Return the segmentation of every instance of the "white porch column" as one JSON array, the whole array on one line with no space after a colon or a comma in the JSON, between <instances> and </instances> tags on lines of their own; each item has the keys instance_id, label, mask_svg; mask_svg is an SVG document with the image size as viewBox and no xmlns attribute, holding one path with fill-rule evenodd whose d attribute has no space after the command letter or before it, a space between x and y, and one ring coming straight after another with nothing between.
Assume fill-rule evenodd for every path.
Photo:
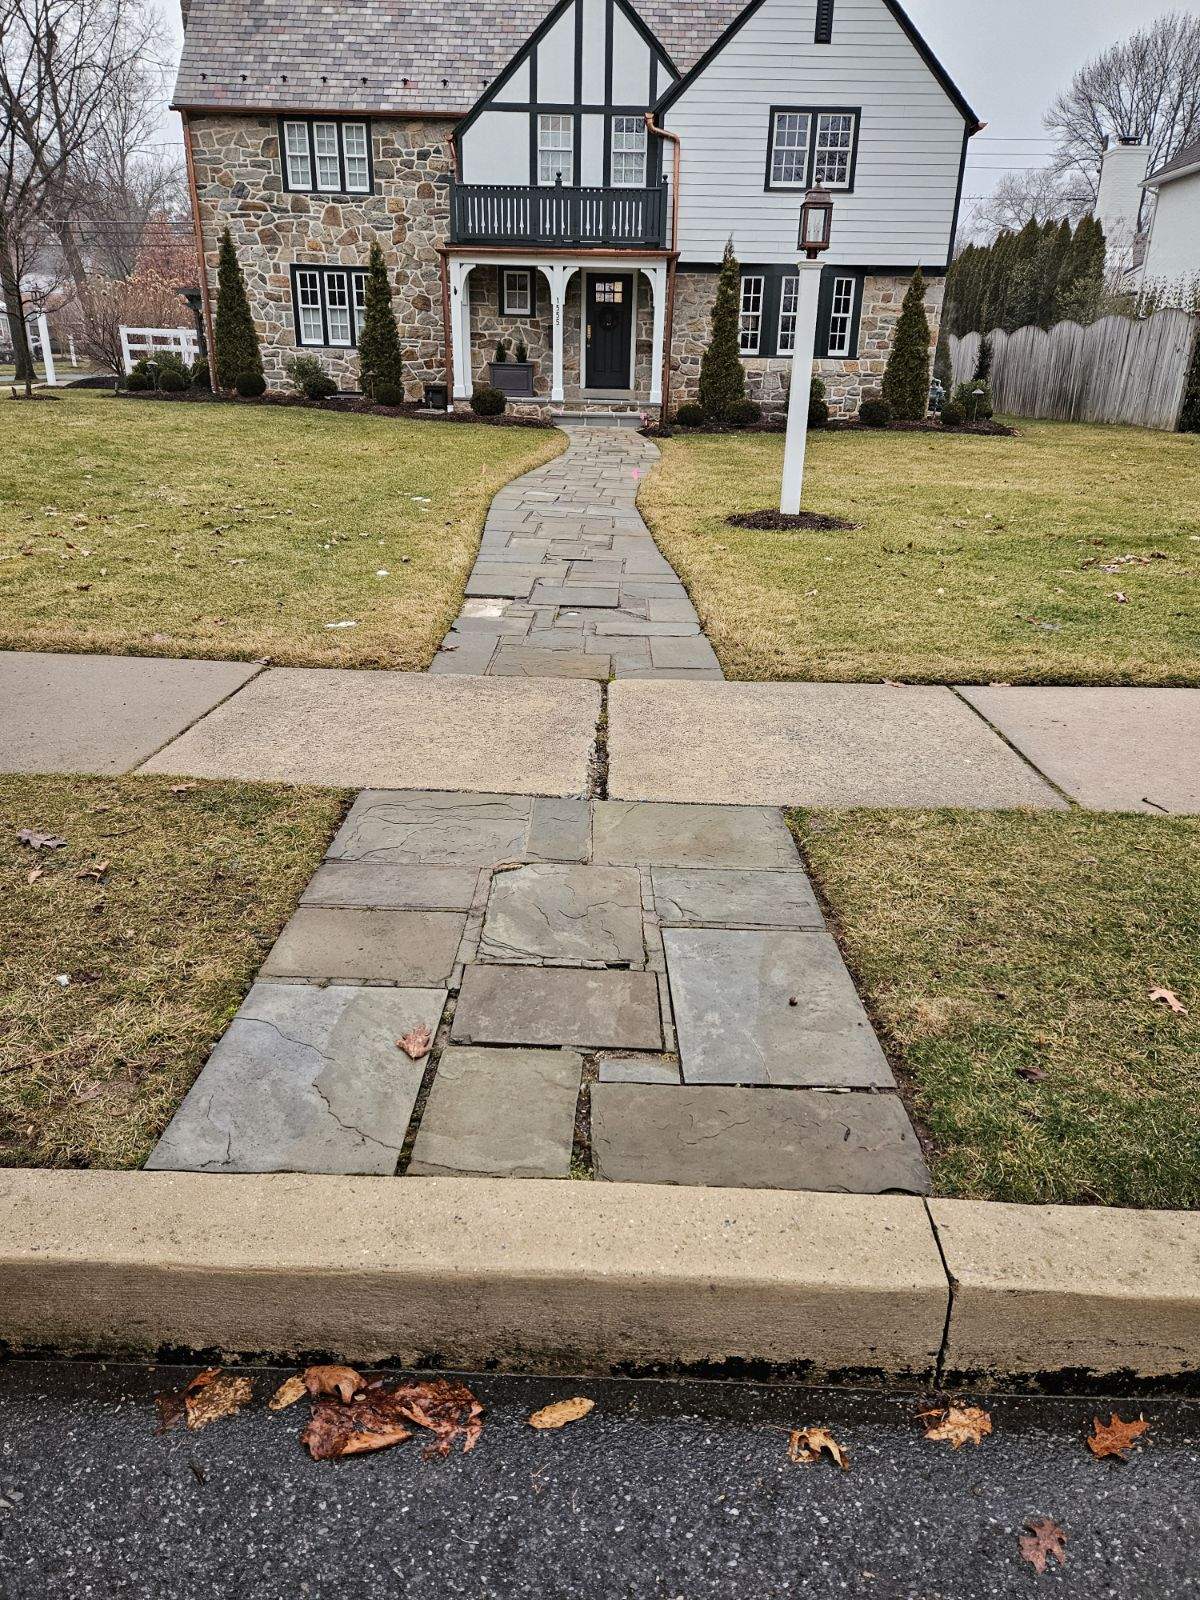
<instances>
[{"instance_id":1,"label":"white porch column","mask_svg":"<svg viewBox=\"0 0 1200 1600\"><path fill-rule=\"evenodd\" d=\"M780 504L782 514L795 515L799 513L803 486L809 405L822 267L820 260L801 260L796 264L799 275L797 304Z\"/></svg>"},{"instance_id":2,"label":"white porch column","mask_svg":"<svg viewBox=\"0 0 1200 1600\"><path fill-rule=\"evenodd\" d=\"M649 400L650 404L661 405L663 391L665 310L667 275L666 262L642 270L652 285L653 301L652 362Z\"/></svg>"},{"instance_id":3,"label":"white porch column","mask_svg":"<svg viewBox=\"0 0 1200 1600\"><path fill-rule=\"evenodd\" d=\"M472 387L470 308L469 278L473 264L454 259L449 262L451 309L453 377L453 399L469 399Z\"/></svg>"},{"instance_id":4,"label":"white porch column","mask_svg":"<svg viewBox=\"0 0 1200 1600\"><path fill-rule=\"evenodd\" d=\"M541 268L549 283L552 309L552 376L551 401L561 403L564 399L563 345L564 341L564 312L567 284L574 268L557 263Z\"/></svg>"}]
</instances>

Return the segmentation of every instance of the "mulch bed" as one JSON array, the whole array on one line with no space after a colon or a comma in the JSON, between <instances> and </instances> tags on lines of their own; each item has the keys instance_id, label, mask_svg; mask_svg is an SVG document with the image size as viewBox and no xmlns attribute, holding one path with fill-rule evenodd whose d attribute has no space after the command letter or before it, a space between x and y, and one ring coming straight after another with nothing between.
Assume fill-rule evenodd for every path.
<instances>
[{"instance_id":1,"label":"mulch bed","mask_svg":"<svg viewBox=\"0 0 1200 1600\"><path fill-rule=\"evenodd\" d=\"M989 437L1016 437L1018 429L993 421L970 423L954 428L944 427L938 420L931 418L920 422L896 421L881 429L874 429L855 419L832 419L821 429L810 428L810 432L924 432L947 435L971 435ZM717 425L684 428L652 424L637 431L650 439L694 436L725 435L744 433L783 433L786 429L786 416L774 416L746 426L737 428Z\"/></svg>"},{"instance_id":2,"label":"mulch bed","mask_svg":"<svg viewBox=\"0 0 1200 1600\"><path fill-rule=\"evenodd\" d=\"M813 513L785 514L774 509L730 515L725 519L728 525L743 528L768 531L854 531L861 525L838 518Z\"/></svg>"},{"instance_id":3,"label":"mulch bed","mask_svg":"<svg viewBox=\"0 0 1200 1600\"><path fill-rule=\"evenodd\" d=\"M521 417L506 415L482 417L470 412L444 412L427 410L421 402L409 402L396 406L380 405L363 396L336 396L326 400L313 400L298 394L270 393L255 397L234 397L199 388L176 392L150 390L119 391L115 397L122 400L221 404L311 409L327 412L411 419L433 422L470 423L492 426L545 429L555 426L551 421L536 417Z\"/></svg>"}]
</instances>

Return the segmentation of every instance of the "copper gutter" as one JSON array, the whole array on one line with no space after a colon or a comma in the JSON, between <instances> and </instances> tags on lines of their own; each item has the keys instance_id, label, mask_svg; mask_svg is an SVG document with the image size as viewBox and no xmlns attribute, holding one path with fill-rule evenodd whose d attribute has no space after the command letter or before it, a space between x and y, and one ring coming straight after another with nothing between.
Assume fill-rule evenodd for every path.
<instances>
[{"instance_id":1,"label":"copper gutter","mask_svg":"<svg viewBox=\"0 0 1200 1600\"><path fill-rule=\"evenodd\" d=\"M211 391L217 392L215 343L208 285L202 226L190 135L188 111L180 111L187 178L199 272L199 283L206 338Z\"/></svg>"},{"instance_id":2,"label":"copper gutter","mask_svg":"<svg viewBox=\"0 0 1200 1600\"><path fill-rule=\"evenodd\" d=\"M661 419L665 421L669 414L676 266L678 258L678 229L680 196L681 138L655 123L653 112L646 111L645 120L648 131L672 144L672 182L671 251L668 263L667 298L665 317L662 384Z\"/></svg>"}]
</instances>

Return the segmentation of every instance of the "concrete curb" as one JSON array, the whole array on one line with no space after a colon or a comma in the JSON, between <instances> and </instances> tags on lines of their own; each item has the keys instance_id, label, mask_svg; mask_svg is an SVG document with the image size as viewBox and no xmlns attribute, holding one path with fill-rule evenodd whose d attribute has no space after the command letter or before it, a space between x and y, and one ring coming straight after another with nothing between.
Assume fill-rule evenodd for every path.
<instances>
[{"instance_id":1,"label":"concrete curb","mask_svg":"<svg viewBox=\"0 0 1200 1600\"><path fill-rule=\"evenodd\" d=\"M147 1353L169 1346L285 1356L302 1352L457 1367L594 1371L762 1366L803 1377L886 1375L926 1383L1062 1374L1081 1383L1104 1378L1175 1378L1200 1370L1200 1215L786 1192L478 1179L13 1171L0 1175L0 1339L11 1349Z\"/></svg>"}]
</instances>

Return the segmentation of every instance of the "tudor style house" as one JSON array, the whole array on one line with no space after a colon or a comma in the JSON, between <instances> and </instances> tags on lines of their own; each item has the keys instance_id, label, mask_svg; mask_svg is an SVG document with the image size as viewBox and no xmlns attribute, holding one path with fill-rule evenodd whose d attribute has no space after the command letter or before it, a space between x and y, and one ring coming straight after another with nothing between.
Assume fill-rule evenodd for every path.
<instances>
[{"instance_id":1,"label":"tudor style house","mask_svg":"<svg viewBox=\"0 0 1200 1600\"><path fill-rule=\"evenodd\" d=\"M210 340L219 235L229 225L246 278L270 385L285 383L285 361L299 349L319 355L344 389L357 388L356 347L368 246L378 239L389 263L409 396L461 404L488 375L499 342L527 351L528 365L505 376L528 385L530 405L565 411L671 407L695 394L719 264L728 239L741 262L741 345L750 393L769 406L786 396L795 326L797 226L805 190L819 184L835 196L832 242L823 273L816 362L835 410L848 414L881 377L907 280L918 265L927 273L933 321L952 252L968 138L982 126L896 0L463 0L184 0L185 42L174 101L182 116Z\"/></svg>"}]
</instances>

